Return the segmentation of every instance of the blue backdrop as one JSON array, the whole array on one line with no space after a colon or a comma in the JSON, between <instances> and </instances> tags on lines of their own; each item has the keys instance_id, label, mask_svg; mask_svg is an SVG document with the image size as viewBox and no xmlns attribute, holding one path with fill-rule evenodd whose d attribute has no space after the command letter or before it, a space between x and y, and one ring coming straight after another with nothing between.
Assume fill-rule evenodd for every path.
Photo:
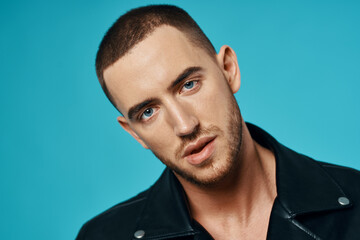
<instances>
[{"instance_id":1,"label":"blue backdrop","mask_svg":"<svg viewBox=\"0 0 360 240\"><path fill-rule=\"evenodd\" d=\"M154 1L25 1L14 1L0 2L1 37L0 42L1 62L0 111L0 239L27 239L46 240L74 239L81 225L96 214L150 186L157 178L164 167L149 151L145 150L118 126L116 111L106 99L97 81L94 69L94 60L98 45L104 33L120 14L131 8L150 3L159 3ZM242 86L236 96L245 119L262 127L287 146L317 159L360 169L358 152L360 144L360 97L358 93L360 86L360 2L347 0L337 1L290 1L286 0L270 1L194 1L162 1L174 3L186 9L200 25L218 50L223 43L232 46L237 53L242 75Z\"/></svg>"}]
</instances>

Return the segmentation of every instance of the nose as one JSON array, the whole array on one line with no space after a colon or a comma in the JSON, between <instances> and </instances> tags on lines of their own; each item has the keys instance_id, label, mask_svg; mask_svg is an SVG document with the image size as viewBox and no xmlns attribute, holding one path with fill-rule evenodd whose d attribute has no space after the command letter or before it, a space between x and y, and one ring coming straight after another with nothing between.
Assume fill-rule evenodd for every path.
<instances>
[{"instance_id":1,"label":"nose","mask_svg":"<svg viewBox=\"0 0 360 240\"><path fill-rule=\"evenodd\" d=\"M173 102L168 109L169 109L168 114L169 112L169 118L173 127L174 131L175 134L180 137L193 133L199 124L199 122L196 116L192 113L190 108L186 106L184 106L179 103L175 103Z\"/></svg>"}]
</instances>

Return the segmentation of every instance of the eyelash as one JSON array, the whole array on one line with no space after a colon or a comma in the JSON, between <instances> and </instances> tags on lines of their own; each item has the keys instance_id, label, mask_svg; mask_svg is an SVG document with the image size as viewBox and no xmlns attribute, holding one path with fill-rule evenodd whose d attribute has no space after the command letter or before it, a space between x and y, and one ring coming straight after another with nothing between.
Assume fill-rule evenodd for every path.
<instances>
[{"instance_id":1,"label":"eyelash","mask_svg":"<svg viewBox=\"0 0 360 240\"><path fill-rule=\"evenodd\" d=\"M139 117L139 121L143 121L141 122L147 121L153 117L154 115L155 113L156 115L156 108L154 107L149 107L147 108L143 111L142 112ZM146 118L143 118L145 113L148 109L152 109L153 112L152 115Z\"/></svg>"},{"instance_id":2,"label":"eyelash","mask_svg":"<svg viewBox=\"0 0 360 240\"><path fill-rule=\"evenodd\" d=\"M139 117L139 121L145 122L152 118L156 112L156 111L155 107L149 107L142 111L142 112ZM185 82L182 86L180 90L180 94L184 88L186 84L193 82L194 84L195 85L191 88L186 90L186 92L194 91L194 90L198 89L199 85L199 80L192 80ZM143 118L145 111L150 110L148 109L153 109L153 114L150 116L146 118Z\"/></svg>"},{"instance_id":3,"label":"eyelash","mask_svg":"<svg viewBox=\"0 0 360 240\"><path fill-rule=\"evenodd\" d=\"M180 90L180 94L184 88L186 84L191 83L191 82L195 84L194 85L191 89L186 89L186 92L192 91L198 88L199 86L199 80L192 80L185 82L182 86Z\"/></svg>"}]
</instances>

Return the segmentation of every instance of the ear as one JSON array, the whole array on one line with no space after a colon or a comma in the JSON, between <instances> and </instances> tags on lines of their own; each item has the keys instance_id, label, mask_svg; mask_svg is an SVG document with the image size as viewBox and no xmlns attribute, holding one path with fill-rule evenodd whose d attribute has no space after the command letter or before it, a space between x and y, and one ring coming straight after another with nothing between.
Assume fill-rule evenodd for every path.
<instances>
[{"instance_id":1,"label":"ear","mask_svg":"<svg viewBox=\"0 0 360 240\"><path fill-rule=\"evenodd\" d=\"M125 117L121 116L119 116L118 115L117 120L124 130L126 131L141 144L144 148L149 149L149 148L145 143L135 132L129 125Z\"/></svg>"},{"instance_id":2,"label":"ear","mask_svg":"<svg viewBox=\"0 0 360 240\"><path fill-rule=\"evenodd\" d=\"M231 47L225 45L223 46L222 46L218 54L217 55L217 60L220 67L224 74L233 93L235 93L239 90L240 86L240 82L241 77L237 59L236 55L234 51Z\"/></svg>"}]
</instances>

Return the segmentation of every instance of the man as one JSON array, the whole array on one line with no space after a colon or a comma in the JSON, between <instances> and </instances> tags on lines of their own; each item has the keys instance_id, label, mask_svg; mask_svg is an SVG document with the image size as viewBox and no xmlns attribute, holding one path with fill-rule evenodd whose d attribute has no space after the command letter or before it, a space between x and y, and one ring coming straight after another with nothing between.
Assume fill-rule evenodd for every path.
<instances>
[{"instance_id":1,"label":"man","mask_svg":"<svg viewBox=\"0 0 360 240\"><path fill-rule=\"evenodd\" d=\"M134 9L119 18L104 36L97 55L96 64L97 75L105 93L113 104L122 114L118 119L119 124L144 147L151 150L167 167L161 177L152 187L133 198L117 205L91 220L82 227L77 239L274 239L360 239L360 211L360 174L355 170L315 161L286 148L261 129L251 124L245 124L233 94L240 88L240 73L235 52L228 46L223 46L218 53L201 30L186 12L174 6L157 5Z\"/></svg>"}]
</instances>

